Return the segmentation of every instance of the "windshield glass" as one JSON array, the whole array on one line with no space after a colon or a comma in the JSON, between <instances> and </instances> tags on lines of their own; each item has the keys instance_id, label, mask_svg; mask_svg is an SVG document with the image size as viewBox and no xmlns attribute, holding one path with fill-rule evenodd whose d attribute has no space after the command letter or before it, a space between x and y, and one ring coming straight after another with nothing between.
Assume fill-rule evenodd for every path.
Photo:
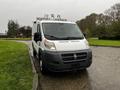
<instances>
[{"instance_id":1,"label":"windshield glass","mask_svg":"<svg viewBox=\"0 0 120 90\"><path fill-rule=\"evenodd\" d=\"M79 28L76 24L64 23L43 23L43 25L42 23L43 31L45 38L49 39L50 40L68 40L83 39L84 38L82 33Z\"/></svg>"}]
</instances>

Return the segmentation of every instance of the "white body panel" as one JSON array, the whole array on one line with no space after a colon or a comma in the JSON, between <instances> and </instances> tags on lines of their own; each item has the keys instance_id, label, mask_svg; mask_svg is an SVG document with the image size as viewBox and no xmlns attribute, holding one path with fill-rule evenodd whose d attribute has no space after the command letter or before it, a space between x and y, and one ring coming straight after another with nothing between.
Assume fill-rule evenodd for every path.
<instances>
[{"instance_id":1,"label":"white body panel","mask_svg":"<svg viewBox=\"0 0 120 90\"><path fill-rule=\"evenodd\" d=\"M56 47L56 51L75 51L79 50L88 49L89 47L87 44L86 46L85 39L81 40L70 40L58 41L54 41Z\"/></svg>"},{"instance_id":2,"label":"white body panel","mask_svg":"<svg viewBox=\"0 0 120 90\"><path fill-rule=\"evenodd\" d=\"M45 37L44 36L42 28L42 23L64 23L77 24L73 22L63 21L48 21L44 20L46 21L42 20L44 21L39 21L34 24L33 23L32 34L32 39L33 45L35 49L37 52L37 54L40 47L42 50L53 51L45 47L44 42ZM56 50L52 50L55 51L76 51L80 50L89 49L89 46L87 41L84 37L84 39L78 40L47 40L54 43L55 44ZM37 24L40 24L41 28L42 39L41 43L40 41L36 43L33 39L34 33L37 32Z\"/></svg>"}]
</instances>

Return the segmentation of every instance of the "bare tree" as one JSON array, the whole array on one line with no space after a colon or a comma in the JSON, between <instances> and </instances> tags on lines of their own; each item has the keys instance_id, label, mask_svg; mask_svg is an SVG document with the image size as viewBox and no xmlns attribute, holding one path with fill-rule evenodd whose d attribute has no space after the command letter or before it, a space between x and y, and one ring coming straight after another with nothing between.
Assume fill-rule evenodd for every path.
<instances>
[{"instance_id":1,"label":"bare tree","mask_svg":"<svg viewBox=\"0 0 120 90\"><path fill-rule=\"evenodd\" d=\"M111 17L112 19L112 21L120 21L120 3L116 4L109 9L105 11L105 14Z\"/></svg>"}]
</instances>

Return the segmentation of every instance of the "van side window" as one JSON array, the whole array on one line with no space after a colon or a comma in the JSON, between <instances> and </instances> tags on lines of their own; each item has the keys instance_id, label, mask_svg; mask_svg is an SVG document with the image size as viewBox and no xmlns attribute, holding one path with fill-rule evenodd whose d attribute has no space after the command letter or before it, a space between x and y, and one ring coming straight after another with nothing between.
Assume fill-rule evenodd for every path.
<instances>
[{"instance_id":1,"label":"van side window","mask_svg":"<svg viewBox=\"0 0 120 90\"><path fill-rule=\"evenodd\" d=\"M40 32L41 33L40 23L39 25L38 23L37 28L37 32Z\"/></svg>"}]
</instances>

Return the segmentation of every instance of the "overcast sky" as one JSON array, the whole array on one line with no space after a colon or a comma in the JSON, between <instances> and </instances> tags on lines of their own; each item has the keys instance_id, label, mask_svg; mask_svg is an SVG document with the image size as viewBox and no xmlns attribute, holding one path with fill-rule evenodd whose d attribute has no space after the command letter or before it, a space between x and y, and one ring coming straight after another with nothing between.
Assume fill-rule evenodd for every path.
<instances>
[{"instance_id":1,"label":"overcast sky","mask_svg":"<svg viewBox=\"0 0 120 90\"><path fill-rule=\"evenodd\" d=\"M0 0L0 32L5 32L6 29L7 31L7 26L8 20L13 19L13 20L17 20L20 25L28 25L32 26L32 21L38 16L44 16L44 14L49 14L53 13L55 14L59 14L65 18L66 18L71 21L74 21L79 20L90 14L94 12L95 13L102 13L107 9L109 8L116 3L119 3L120 1L120 0Z\"/></svg>"}]
</instances>

